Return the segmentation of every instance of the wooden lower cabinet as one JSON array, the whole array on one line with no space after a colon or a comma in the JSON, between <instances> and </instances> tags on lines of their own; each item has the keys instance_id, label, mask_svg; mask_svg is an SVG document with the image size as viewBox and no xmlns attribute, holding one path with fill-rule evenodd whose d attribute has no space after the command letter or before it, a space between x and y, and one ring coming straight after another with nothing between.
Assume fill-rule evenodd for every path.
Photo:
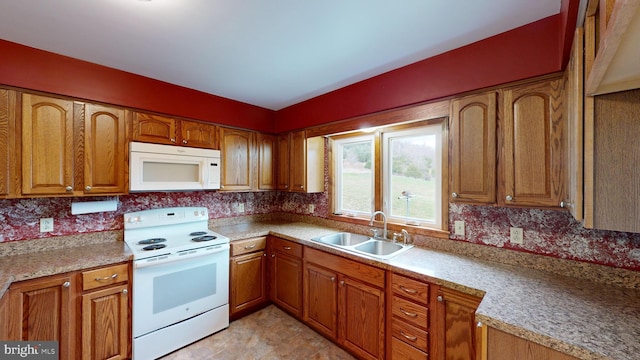
<instances>
[{"instance_id":1,"label":"wooden lower cabinet","mask_svg":"<svg viewBox=\"0 0 640 360\"><path fill-rule=\"evenodd\" d=\"M432 357L438 359L452 360L457 359L476 360L480 360L478 355L481 351L480 344L480 339L477 338L477 324L475 318L475 312L482 298L480 298L444 287L441 287L433 292L437 294L435 303L435 312L432 324L432 332L441 336L433 336Z\"/></svg>"},{"instance_id":2,"label":"wooden lower cabinet","mask_svg":"<svg viewBox=\"0 0 640 360\"><path fill-rule=\"evenodd\" d=\"M304 252L304 322L361 359L385 359L385 317L384 270L310 248L306 248Z\"/></svg>"},{"instance_id":3,"label":"wooden lower cabinet","mask_svg":"<svg viewBox=\"0 0 640 360\"><path fill-rule=\"evenodd\" d=\"M514 359L523 360L537 360L541 359L550 360L578 360L578 358L565 354L559 352L550 348L532 342L490 327L487 328L487 353L486 359L493 360L510 360Z\"/></svg>"},{"instance_id":4,"label":"wooden lower cabinet","mask_svg":"<svg viewBox=\"0 0 640 360\"><path fill-rule=\"evenodd\" d=\"M230 319L238 318L264 305L268 302L267 284L267 255L265 250L266 244L266 237L261 237L257 238L247 239L235 241L231 244L230 273Z\"/></svg>"},{"instance_id":5,"label":"wooden lower cabinet","mask_svg":"<svg viewBox=\"0 0 640 360\"><path fill-rule=\"evenodd\" d=\"M298 318L302 318L302 245L276 237L268 236L269 245L270 300L277 305L291 314Z\"/></svg>"},{"instance_id":6,"label":"wooden lower cabinet","mask_svg":"<svg viewBox=\"0 0 640 360\"><path fill-rule=\"evenodd\" d=\"M28 341L35 340L59 342L59 359L126 359L130 357L130 327L129 264L120 264L81 272L74 272L22 281L12 284L0 303L0 319L4 313L7 325L0 332L1 338L14 341ZM2 306L7 306L3 311Z\"/></svg>"},{"instance_id":7,"label":"wooden lower cabinet","mask_svg":"<svg viewBox=\"0 0 640 360\"><path fill-rule=\"evenodd\" d=\"M8 340L17 341L31 341L35 340L50 341L59 341L59 359L75 359L76 347L76 314L78 294L78 283L75 272L19 282L11 285L6 296L8 295Z\"/></svg>"},{"instance_id":8,"label":"wooden lower cabinet","mask_svg":"<svg viewBox=\"0 0 640 360\"><path fill-rule=\"evenodd\" d=\"M397 360L410 359L425 359L429 358L430 315L429 310L430 288L429 284L394 273L389 273L387 282L388 286L388 298L387 313L389 338L387 343L389 347L388 358Z\"/></svg>"}]
</instances>

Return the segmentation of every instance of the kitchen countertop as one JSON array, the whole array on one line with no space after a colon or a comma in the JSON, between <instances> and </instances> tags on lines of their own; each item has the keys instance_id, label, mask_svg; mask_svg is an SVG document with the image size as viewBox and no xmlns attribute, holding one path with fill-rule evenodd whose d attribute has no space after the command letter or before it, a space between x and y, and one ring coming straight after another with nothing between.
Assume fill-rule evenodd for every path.
<instances>
[{"instance_id":1,"label":"kitchen countertop","mask_svg":"<svg viewBox=\"0 0 640 360\"><path fill-rule=\"evenodd\" d=\"M388 260L379 260L358 255L312 241L310 238L344 230L302 222L271 221L219 226L209 224L211 229L229 237L232 241L271 234L309 246L419 279L483 297L476 314L477 319L487 325L549 347L581 359L608 359L619 360L640 359L640 289L599 283L585 279L563 276L557 273L498 263L448 252L415 247ZM132 254L121 238L121 233L98 233L67 237L54 247L49 247L53 241L38 240L21 242L17 247L28 248L27 253L7 252L8 244L4 244L0 252L0 297L13 282L132 260Z\"/></svg>"},{"instance_id":2,"label":"kitchen countertop","mask_svg":"<svg viewBox=\"0 0 640 360\"><path fill-rule=\"evenodd\" d=\"M556 273L487 261L461 255L415 247L388 260L378 260L351 253L326 245L311 241L312 237L323 235L342 230L304 223L255 223L214 227L214 230L235 240L271 234L389 270L484 298L476 311L476 319L487 325L582 359L612 359L619 360L640 359L640 290L636 289L598 283L585 279L563 276Z\"/></svg>"}]
</instances>

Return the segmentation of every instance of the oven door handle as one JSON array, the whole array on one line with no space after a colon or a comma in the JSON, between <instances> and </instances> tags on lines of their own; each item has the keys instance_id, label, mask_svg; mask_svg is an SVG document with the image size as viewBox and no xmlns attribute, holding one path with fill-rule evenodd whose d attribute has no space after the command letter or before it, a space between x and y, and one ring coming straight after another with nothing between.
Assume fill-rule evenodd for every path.
<instances>
[{"instance_id":1,"label":"oven door handle","mask_svg":"<svg viewBox=\"0 0 640 360\"><path fill-rule=\"evenodd\" d=\"M188 250L181 253L175 253L167 254L145 259L135 260L133 265L135 269L141 268L160 265L169 263L206 256L208 256L226 251L228 255L230 244L221 244L212 246Z\"/></svg>"}]
</instances>

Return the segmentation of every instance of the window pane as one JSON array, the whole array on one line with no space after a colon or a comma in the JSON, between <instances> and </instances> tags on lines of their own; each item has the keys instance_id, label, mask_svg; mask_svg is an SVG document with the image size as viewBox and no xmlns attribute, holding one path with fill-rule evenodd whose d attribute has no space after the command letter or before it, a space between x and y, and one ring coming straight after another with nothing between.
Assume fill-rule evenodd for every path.
<instances>
[{"instance_id":1,"label":"window pane","mask_svg":"<svg viewBox=\"0 0 640 360\"><path fill-rule=\"evenodd\" d=\"M340 156L338 168L340 189L338 203L339 211L349 213L371 213L373 194L373 141L369 139L359 141L341 142L339 146L340 150Z\"/></svg>"},{"instance_id":2,"label":"window pane","mask_svg":"<svg viewBox=\"0 0 640 360\"><path fill-rule=\"evenodd\" d=\"M410 224L419 224L424 223L437 224L439 220L440 198L440 157L438 134L424 131L406 131L404 132L386 134L386 143L388 147L386 175L387 179L386 192L386 202L389 206L389 216Z\"/></svg>"}]
</instances>

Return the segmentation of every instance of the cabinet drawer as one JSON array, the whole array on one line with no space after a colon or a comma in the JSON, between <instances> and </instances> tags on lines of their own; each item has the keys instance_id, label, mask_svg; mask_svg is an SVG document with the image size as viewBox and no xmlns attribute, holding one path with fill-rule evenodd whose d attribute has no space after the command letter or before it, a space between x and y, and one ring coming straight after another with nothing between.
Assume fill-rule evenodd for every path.
<instances>
[{"instance_id":1,"label":"cabinet drawer","mask_svg":"<svg viewBox=\"0 0 640 360\"><path fill-rule=\"evenodd\" d=\"M428 344L427 331L418 328L410 325L396 318L392 319L392 336L400 340L425 352L429 351L428 350Z\"/></svg>"},{"instance_id":2,"label":"cabinet drawer","mask_svg":"<svg viewBox=\"0 0 640 360\"><path fill-rule=\"evenodd\" d=\"M82 271L83 291L92 289L104 286L128 281L128 264L120 264L92 270Z\"/></svg>"},{"instance_id":3,"label":"cabinet drawer","mask_svg":"<svg viewBox=\"0 0 640 360\"><path fill-rule=\"evenodd\" d=\"M254 238L235 241L231 242L230 246L231 246L230 256L236 256L257 251L265 250L266 245L266 237L257 237L259 238Z\"/></svg>"},{"instance_id":4,"label":"cabinet drawer","mask_svg":"<svg viewBox=\"0 0 640 360\"><path fill-rule=\"evenodd\" d=\"M417 349L399 340L394 337L391 341L391 360L428 360L428 354Z\"/></svg>"},{"instance_id":5,"label":"cabinet drawer","mask_svg":"<svg viewBox=\"0 0 640 360\"><path fill-rule=\"evenodd\" d=\"M428 320L428 311L427 307L417 304L396 296L393 296L392 303L392 312L393 316L398 318L415 326L425 329L427 328Z\"/></svg>"},{"instance_id":6,"label":"cabinet drawer","mask_svg":"<svg viewBox=\"0 0 640 360\"><path fill-rule=\"evenodd\" d=\"M392 291L396 294L401 296L412 300L421 304L427 305L428 303L429 285L425 283L415 280L397 274L391 273L391 285Z\"/></svg>"},{"instance_id":7,"label":"cabinet drawer","mask_svg":"<svg viewBox=\"0 0 640 360\"><path fill-rule=\"evenodd\" d=\"M332 269L352 278L380 288L384 288L385 280L385 271L381 269L348 259L311 248L307 247L305 251L305 260L315 263L328 269Z\"/></svg>"},{"instance_id":8,"label":"cabinet drawer","mask_svg":"<svg viewBox=\"0 0 640 360\"><path fill-rule=\"evenodd\" d=\"M296 257L301 258L302 256L302 251L303 245L289 241L279 238L275 237L271 237L270 242L271 240L271 247L272 249L280 252L289 254Z\"/></svg>"}]
</instances>

